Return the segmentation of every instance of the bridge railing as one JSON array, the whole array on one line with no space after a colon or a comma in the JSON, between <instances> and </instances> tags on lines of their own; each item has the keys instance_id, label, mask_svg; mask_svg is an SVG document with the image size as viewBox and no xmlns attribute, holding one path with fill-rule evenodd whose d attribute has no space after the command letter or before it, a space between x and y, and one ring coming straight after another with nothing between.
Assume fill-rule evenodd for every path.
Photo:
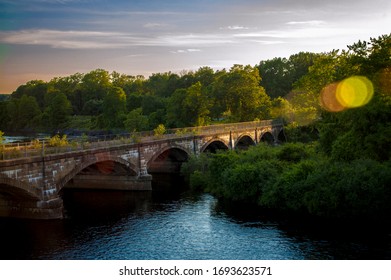
<instances>
[{"instance_id":1,"label":"bridge railing","mask_svg":"<svg viewBox=\"0 0 391 280\"><path fill-rule=\"evenodd\" d=\"M283 121L277 120L266 120L262 121L246 122L239 123L223 124L195 127L190 127L171 129L167 129L163 135L156 135L153 131L149 131L110 135L100 135L86 138L82 137L76 138L59 145L51 145L49 139L39 140L34 140L30 142L4 144L0 146L0 160L7 160L20 158L39 157L54 154L60 154L72 152L81 151L92 149L113 147L123 145L135 144L143 142L148 142L190 137L200 135L213 135L227 133L231 131L236 131L254 129L275 125L281 126Z\"/></svg>"}]
</instances>

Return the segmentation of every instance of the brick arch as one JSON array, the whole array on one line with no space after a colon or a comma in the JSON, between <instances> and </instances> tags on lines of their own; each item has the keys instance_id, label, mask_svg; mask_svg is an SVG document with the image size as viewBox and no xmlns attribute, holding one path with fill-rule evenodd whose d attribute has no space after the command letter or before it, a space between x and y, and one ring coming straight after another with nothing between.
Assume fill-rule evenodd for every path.
<instances>
[{"instance_id":1,"label":"brick arch","mask_svg":"<svg viewBox=\"0 0 391 280\"><path fill-rule=\"evenodd\" d=\"M222 139L218 137L215 137L211 139L202 146L200 150L200 153L203 153L209 145L213 143L214 142L220 142L224 144L227 149L229 149L229 145L230 146L228 142L223 139Z\"/></svg>"},{"instance_id":2,"label":"brick arch","mask_svg":"<svg viewBox=\"0 0 391 280\"><path fill-rule=\"evenodd\" d=\"M109 161L117 162L118 163L124 165L129 168L137 174L137 170L136 166L132 163L125 160L119 157L109 155L107 156L100 158L94 157L87 159L89 160L83 161L80 165L76 165L68 174L64 176L56 187L57 189L57 193L74 177L84 169L90 166L100 162Z\"/></svg>"},{"instance_id":3,"label":"brick arch","mask_svg":"<svg viewBox=\"0 0 391 280\"><path fill-rule=\"evenodd\" d=\"M5 187L6 193L16 196L20 196L27 197L33 200L42 200L42 195L43 197L42 191L27 183L21 180L18 180L0 175L0 185L3 184L10 187L9 188L9 192L7 187L6 189ZM4 190L0 190L1 193Z\"/></svg>"},{"instance_id":4,"label":"brick arch","mask_svg":"<svg viewBox=\"0 0 391 280\"><path fill-rule=\"evenodd\" d=\"M172 149L178 149L184 152L185 152L188 157L191 155L191 152L185 148L179 145L173 144L171 144L161 149L157 152L153 154L153 156L149 159L147 161L147 168L149 168L150 164L153 162L161 155L165 152Z\"/></svg>"},{"instance_id":5,"label":"brick arch","mask_svg":"<svg viewBox=\"0 0 391 280\"><path fill-rule=\"evenodd\" d=\"M247 133L240 135L236 140L234 146L235 147L236 147L238 143L243 139L241 138L247 137L251 139L252 141L252 145L255 145L256 143L256 139L254 139L254 137L249 134L245 134Z\"/></svg>"}]
</instances>

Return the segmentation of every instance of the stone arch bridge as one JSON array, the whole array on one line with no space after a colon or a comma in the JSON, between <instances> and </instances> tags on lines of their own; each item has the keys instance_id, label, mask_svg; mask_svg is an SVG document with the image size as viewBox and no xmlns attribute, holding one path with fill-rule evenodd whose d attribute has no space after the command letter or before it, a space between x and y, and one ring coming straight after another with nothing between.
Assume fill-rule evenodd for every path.
<instances>
[{"instance_id":1,"label":"stone arch bridge","mask_svg":"<svg viewBox=\"0 0 391 280\"><path fill-rule=\"evenodd\" d=\"M284 139L282 122L278 120L252 122L209 126L178 130L160 136L142 135L125 139L85 143L76 147L50 153L49 148L43 149L36 155L29 153L26 147L19 152L17 158L4 159L4 151L7 147L3 148L3 160L0 160L0 216L43 219L54 219L63 217L63 202L61 196L62 190L66 188L83 188L125 190L152 190L151 181L154 173L170 173L179 172L180 166L191 155L197 155L204 152L214 152L219 149L243 149L263 141L271 143Z\"/></svg>"}]
</instances>

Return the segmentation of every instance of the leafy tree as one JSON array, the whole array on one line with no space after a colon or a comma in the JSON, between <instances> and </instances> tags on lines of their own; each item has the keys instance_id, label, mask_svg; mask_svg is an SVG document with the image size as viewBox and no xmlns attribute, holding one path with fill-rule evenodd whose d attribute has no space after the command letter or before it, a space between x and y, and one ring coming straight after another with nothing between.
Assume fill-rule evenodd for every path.
<instances>
[{"instance_id":1,"label":"leafy tree","mask_svg":"<svg viewBox=\"0 0 391 280\"><path fill-rule=\"evenodd\" d=\"M165 107L165 99L161 97L157 96L149 95L144 95L143 97L142 95L141 105L144 114L147 115L151 114L151 113L155 112L160 109L164 109Z\"/></svg>"},{"instance_id":2,"label":"leafy tree","mask_svg":"<svg viewBox=\"0 0 391 280\"><path fill-rule=\"evenodd\" d=\"M18 99L22 97L24 95L31 96L35 98L41 110L45 109L45 94L47 93L49 84L41 80L33 80L28 82L24 85L19 86L16 91L12 93L11 98L15 98Z\"/></svg>"},{"instance_id":3,"label":"leafy tree","mask_svg":"<svg viewBox=\"0 0 391 280\"><path fill-rule=\"evenodd\" d=\"M136 93L130 93L132 94L127 94L127 110L129 111L142 107L143 97L143 95Z\"/></svg>"},{"instance_id":4,"label":"leafy tree","mask_svg":"<svg viewBox=\"0 0 391 280\"><path fill-rule=\"evenodd\" d=\"M105 98L106 94L111 86L110 76L108 71L101 69L96 69L84 75L81 82L79 86L80 93L78 93L81 97L80 108L84 108L85 103L91 100L102 100ZM84 112L81 113L85 114Z\"/></svg>"},{"instance_id":5,"label":"leafy tree","mask_svg":"<svg viewBox=\"0 0 391 280\"><path fill-rule=\"evenodd\" d=\"M83 79L83 74L78 73L65 77L60 77L54 78L49 82L48 89L49 92L55 92L64 93L67 97L67 99L71 102L74 114L81 114L83 109L83 103L82 96L80 88L82 79Z\"/></svg>"},{"instance_id":6,"label":"leafy tree","mask_svg":"<svg viewBox=\"0 0 391 280\"><path fill-rule=\"evenodd\" d=\"M9 121L8 125L10 129L14 130L23 129L34 129L38 128L40 124L41 112L36 99L32 96L23 95L22 97L18 99L14 97L9 101L7 103L6 111L9 117Z\"/></svg>"},{"instance_id":7,"label":"leafy tree","mask_svg":"<svg viewBox=\"0 0 391 280\"><path fill-rule=\"evenodd\" d=\"M230 121L253 121L255 118L264 119L268 117L271 104L270 99L266 94L263 88L259 84L260 78L258 69L250 66L234 65L229 72L220 76L214 85L214 96L217 100L222 96L222 104L225 108L225 112L228 113Z\"/></svg>"},{"instance_id":8,"label":"leafy tree","mask_svg":"<svg viewBox=\"0 0 391 280\"><path fill-rule=\"evenodd\" d=\"M42 113L36 100L33 96L31 96L23 95L21 99L19 101L19 121L23 129L24 128L35 129L39 127L41 123L41 115Z\"/></svg>"},{"instance_id":9,"label":"leafy tree","mask_svg":"<svg viewBox=\"0 0 391 280\"><path fill-rule=\"evenodd\" d=\"M104 101L100 99L91 99L84 104L82 111L84 115L90 115L97 116L103 113L103 105Z\"/></svg>"},{"instance_id":10,"label":"leafy tree","mask_svg":"<svg viewBox=\"0 0 391 280\"><path fill-rule=\"evenodd\" d=\"M200 126L208 124L210 119L209 114L209 109L210 105L209 102L208 97L203 95L202 88L202 83L198 82L193 85L186 90L186 96L182 104L183 108L182 109L186 116L187 121L190 126Z\"/></svg>"},{"instance_id":11,"label":"leafy tree","mask_svg":"<svg viewBox=\"0 0 391 280\"><path fill-rule=\"evenodd\" d=\"M318 54L306 52L300 52L300 53L292 55L288 59L284 58L274 58L270 60L261 61L258 67L262 79L260 85L264 87L266 92L271 98L284 97L292 91L295 82L308 73L309 67L313 65L314 61Z\"/></svg>"},{"instance_id":12,"label":"leafy tree","mask_svg":"<svg viewBox=\"0 0 391 280\"><path fill-rule=\"evenodd\" d=\"M155 95L161 97L168 97L175 91L177 82L179 78L179 76L170 72L165 72L167 73L158 73L152 74L146 82L146 87L148 91L149 95Z\"/></svg>"},{"instance_id":13,"label":"leafy tree","mask_svg":"<svg viewBox=\"0 0 391 280\"><path fill-rule=\"evenodd\" d=\"M48 93L45 97L46 102L47 106L44 112L43 118L46 120L49 127L54 130L58 130L66 128L69 120L69 118L72 112L72 107L70 102L67 98L65 94L61 93Z\"/></svg>"},{"instance_id":14,"label":"leafy tree","mask_svg":"<svg viewBox=\"0 0 391 280\"><path fill-rule=\"evenodd\" d=\"M126 95L122 88L116 87L111 87L107 93L103 101L103 113L102 115L104 128L122 128L124 124L125 115L126 109Z\"/></svg>"},{"instance_id":15,"label":"leafy tree","mask_svg":"<svg viewBox=\"0 0 391 280\"><path fill-rule=\"evenodd\" d=\"M8 103L11 101L3 101L1 102L0 103L0 129L5 130L8 126L11 119L10 120L10 115L9 115L7 107L8 107Z\"/></svg>"},{"instance_id":16,"label":"leafy tree","mask_svg":"<svg viewBox=\"0 0 391 280\"><path fill-rule=\"evenodd\" d=\"M177 89L170 97L168 100L167 105L167 123L169 127L183 127L187 126L187 119L186 121L184 114L185 116L184 110L182 105L186 97L187 91L186 89Z\"/></svg>"},{"instance_id":17,"label":"leafy tree","mask_svg":"<svg viewBox=\"0 0 391 280\"><path fill-rule=\"evenodd\" d=\"M272 98L282 97L286 95L291 91L292 87L292 78L290 74L290 65L289 61L285 58L275 58L265 61L261 61L258 67L260 74L262 78L260 85L265 88L266 93Z\"/></svg>"},{"instance_id":18,"label":"leafy tree","mask_svg":"<svg viewBox=\"0 0 391 280\"><path fill-rule=\"evenodd\" d=\"M148 129L148 117L144 116L142 113L142 108L138 108L129 112L126 116L126 119L124 123L126 129L131 132L136 131L144 131Z\"/></svg>"}]
</instances>

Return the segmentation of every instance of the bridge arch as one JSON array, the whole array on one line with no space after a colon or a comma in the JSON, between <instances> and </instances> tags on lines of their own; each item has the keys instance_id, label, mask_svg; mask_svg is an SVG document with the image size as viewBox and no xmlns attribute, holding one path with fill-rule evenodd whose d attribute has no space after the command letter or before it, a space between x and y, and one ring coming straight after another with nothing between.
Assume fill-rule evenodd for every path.
<instances>
[{"instance_id":1,"label":"bridge arch","mask_svg":"<svg viewBox=\"0 0 391 280\"><path fill-rule=\"evenodd\" d=\"M135 176L137 175L136 169L137 171L137 169L135 165L119 157L114 156L110 155L106 155L106 156L99 158L101 157L92 157L84 161L79 165L75 166L68 174L64 176L62 180L57 185L57 193L59 193L66 184L78 174L80 173L87 168L94 165L101 163L110 162L117 163L123 166Z\"/></svg>"},{"instance_id":2,"label":"bridge arch","mask_svg":"<svg viewBox=\"0 0 391 280\"><path fill-rule=\"evenodd\" d=\"M280 128L277 132L276 130L277 137L277 141L280 142L285 142L287 141L285 133L286 132L282 129L284 128Z\"/></svg>"},{"instance_id":3,"label":"bridge arch","mask_svg":"<svg viewBox=\"0 0 391 280\"><path fill-rule=\"evenodd\" d=\"M264 131L260 136L260 142L261 142L269 144L273 144L275 142L275 138L272 133L273 132L268 131Z\"/></svg>"},{"instance_id":4,"label":"bridge arch","mask_svg":"<svg viewBox=\"0 0 391 280\"><path fill-rule=\"evenodd\" d=\"M207 152L216 153L217 150L228 150L229 148L229 144L221 138L213 138L203 145L200 150L200 153Z\"/></svg>"},{"instance_id":5,"label":"bridge arch","mask_svg":"<svg viewBox=\"0 0 391 280\"><path fill-rule=\"evenodd\" d=\"M178 145L170 145L161 149L157 152L149 159L147 163L147 167L148 173L177 173L180 171L180 167L183 162L187 161L190 155L190 152L184 148Z\"/></svg>"},{"instance_id":6,"label":"bridge arch","mask_svg":"<svg viewBox=\"0 0 391 280\"><path fill-rule=\"evenodd\" d=\"M9 195L14 198L18 198L19 197L24 198L28 198L26 199L37 201L42 199L42 193L31 185L20 180L18 180L11 178L3 176L0 176L0 195L1 193Z\"/></svg>"},{"instance_id":7,"label":"bridge arch","mask_svg":"<svg viewBox=\"0 0 391 280\"><path fill-rule=\"evenodd\" d=\"M248 147L256 145L256 143L252 136L251 136L247 134L242 134L244 135L239 136L234 145L235 149L247 149Z\"/></svg>"}]
</instances>

